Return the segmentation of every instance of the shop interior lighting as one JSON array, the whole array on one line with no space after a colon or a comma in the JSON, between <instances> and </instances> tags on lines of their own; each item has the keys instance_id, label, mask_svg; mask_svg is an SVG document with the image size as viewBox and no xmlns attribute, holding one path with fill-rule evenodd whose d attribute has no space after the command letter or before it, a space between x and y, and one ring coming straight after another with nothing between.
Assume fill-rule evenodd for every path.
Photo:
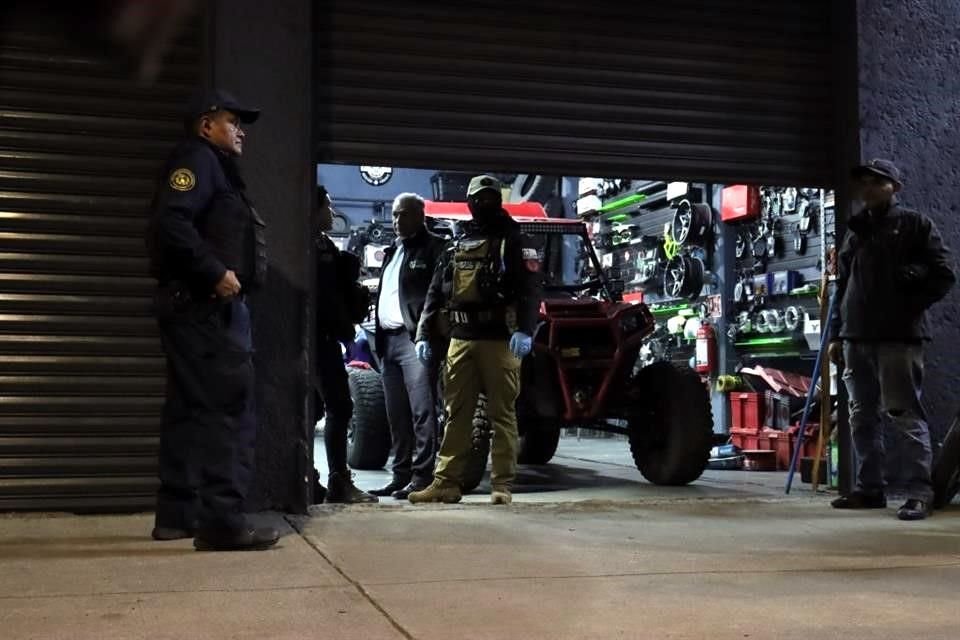
<instances>
[{"instance_id":1,"label":"shop interior lighting","mask_svg":"<svg viewBox=\"0 0 960 640\"><path fill-rule=\"evenodd\" d=\"M620 198L604 205L597 210L601 213L606 213L627 207L644 201L647 197L645 194L635 194L621 198Z\"/></svg>"},{"instance_id":2,"label":"shop interior lighting","mask_svg":"<svg viewBox=\"0 0 960 640\"><path fill-rule=\"evenodd\" d=\"M736 347L770 346L784 344L793 342L795 338L789 337L778 337L772 338L756 338L745 341L735 343Z\"/></svg>"}]
</instances>

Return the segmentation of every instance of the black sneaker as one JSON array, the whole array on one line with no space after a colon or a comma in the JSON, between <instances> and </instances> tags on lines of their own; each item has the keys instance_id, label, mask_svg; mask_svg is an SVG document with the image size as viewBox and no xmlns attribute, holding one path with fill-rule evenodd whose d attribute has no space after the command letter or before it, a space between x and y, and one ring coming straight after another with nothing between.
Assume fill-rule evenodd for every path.
<instances>
[{"instance_id":1,"label":"black sneaker","mask_svg":"<svg viewBox=\"0 0 960 640\"><path fill-rule=\"evenodd\" d=\"M903 521L915 521L927 519L931 512L929 506L926 502L915 499L909 499L897 510L897 517Z\"/></svg>"},{"instance_id":2,"label":"black sneaker","mask_svg":"<svg viewBox=\"0 0 960 640\"><path fill-rule=\"evenodd\" d=\"M193 538L198 527L198 522L193 522L191 526L187 527L174 525L172 526L156 523L151 535L154 540L159 541L172 541Z\"/></svg>"},{"instance_id":3,"label":"black sneaker","mask_svg":"<svg viewBox=\"0 0 960 640\"><path fill-rule=\"evenodd\" d=\"M409 484L409 478L405 478L397 476L394 476L390 483L383 487L369 492L371 495L383 497L391 495L401 490Z\"/></svg>"},{"instance_id":4,"label":"black sneaker","mask_svg":"<svg viewBox=\"0 0 960 640\"><path fill-rule=\"evenodd\" d=\"M197 551L256 551L265 550L275 545L279 539L279 532L272 528L249 528L233 531L200 531L194 539L194 546Z\"/></svg>"},{"instance_id":5,"label":"black sneaker","mask_svg":"<svg viewBox=\"0 0 960 640\"><path fill-rule=\"evenodd\" d=\"M352 479L349 474L340 473L334 472L329 475L328 488L325 503L353 504L374 503L380 502L378 497L365 492L359 489L353 484Z\"/></svg>"},{"instance_id":6,"label":"black sneaker","mask_svg":"<svg viewBox=\"0 0 960 640\"><path fill-rule=\"evenodd\" d=\"M429 483L425 484L418 482L412 482L401 488L391 494L394 499L401 500L408 500L410 493L421 491L425 489L429 486Z\"/></svg>"},{"instance_id":7,"label":"black sneaker","mask_svg":"<svg viewBox=\"0 0 960 640\"><path fill-rule=\"evenodd\" d=\"M847 495L837 498L831 502L831 506L836 509L885 509L887 505L886 497L882 494L868 494L858 491L854 491Z\"/></svg>"}]
</instances>

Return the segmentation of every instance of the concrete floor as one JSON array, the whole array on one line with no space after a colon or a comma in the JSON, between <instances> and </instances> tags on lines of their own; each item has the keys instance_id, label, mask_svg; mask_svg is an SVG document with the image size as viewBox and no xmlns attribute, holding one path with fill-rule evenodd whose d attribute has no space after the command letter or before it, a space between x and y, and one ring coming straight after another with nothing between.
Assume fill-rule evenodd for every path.
<instances>
[{"instance_id":1,"label":"concrete floor","mask_svg":"<svg viewBox=\"0 0 960 640\"><path fill-rule=\"evenodd\" d=\"M458 506L415 507L394 501L366 507L315 506L311 518L271 519L286 528L282 542L272 552L245 554L195 553L190 542L157 543L147 540L151 516L0 516L0 639L140 639L420 639L443 638L655 639L830 638L857 639L957 638L956 584L960 583L960 509L953 507L921 523L902 523L886 512L844 513L829 510L826 496L814 496L802 485L789 497L782 496L783 475L716 472L692 487L667 490L649 486L623 460L616 441L564 441L559 464L524 471L524 488L512 507L491 507L480 493ZM549 481L577 487L569 491L540 491ZM369 488L385 477L363 474L358 481Z\"/></svg>"},{"instance_id":2,"label":"concrete floor","mask_svg":"<svg viewBox=\"0 0 960 640\"><path fill-rule=\"evenodd\" d=\"M557 452L550 464L543 466L520 466L514 491L517 499L526 502L544 502L593 500L626 501L647 498L697 497L728 498L763 495L779 496L784 493L786 473L707 471L697 483L689 487L657 487L645 482L634 464L627 441L613 438L584 438L566 437L561 439ZM354 481L360 489L369 490L384 486L393 476L388 470L354 471ZM465 497L466 502L487 502L490 489L488 472L475 492ZM322 440L318 438L315 444L315 465L324 479L328 468ZM810 485L802 485L797 472L792 491L793 495L810 494ZM387 498L385 504L396 504L394 500Z\"/></svg>"}]
</instances>

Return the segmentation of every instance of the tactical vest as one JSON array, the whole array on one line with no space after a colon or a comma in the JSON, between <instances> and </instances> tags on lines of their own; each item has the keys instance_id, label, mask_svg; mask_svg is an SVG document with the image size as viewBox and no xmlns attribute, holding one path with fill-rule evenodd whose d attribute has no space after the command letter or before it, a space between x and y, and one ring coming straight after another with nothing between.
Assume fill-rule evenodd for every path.
<instances>
[{"instance_id":1,"label":"tactical vest","mask_svg":"<svg viewBox=\"0 0 960 640\"><path fill-rule=\"evenodd\" d=\"M450 267L448 300L451 309L479 309L503 305L505 297L503 287L505 240L498 238L467 238L457 241L454 247Z\"/></svg>"}]
</instances>

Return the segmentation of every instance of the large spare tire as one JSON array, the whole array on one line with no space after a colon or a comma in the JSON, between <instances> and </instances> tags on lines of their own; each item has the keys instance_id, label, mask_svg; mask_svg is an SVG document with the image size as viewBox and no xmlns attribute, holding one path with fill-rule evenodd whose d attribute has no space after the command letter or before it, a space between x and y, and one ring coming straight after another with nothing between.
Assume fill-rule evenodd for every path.
<instances>
[{"instance_id":1,"label":"large spare tire","mask_svg":"<svg viewBox=\"0 0 960 640\"><path fill-rule=\"evenodd\" d=\"M694 481L701 476L707 465L713 443L713 423L709 392L697 373L686 367L678 367L668 362L655 362L641 370L634 379L630 392L640 406L640 414L630 420L630 447L636 465L646 480L661 485L683 485Z\"/></svg>"},{"instance_id":2,"label":"large spare tire","mask_svg":"<svg viewBox=\"0 0 960 640\"><path fill-rule=\"evenodd\" d=\"M348 381L353 407L353 411L348 431L348 465L356 470L376 470L383 469L389 457L391 446L391 439L387 417L384 396L380 374L374 370L357 367L348 367Z\"/></svg>"}]
</instances>

